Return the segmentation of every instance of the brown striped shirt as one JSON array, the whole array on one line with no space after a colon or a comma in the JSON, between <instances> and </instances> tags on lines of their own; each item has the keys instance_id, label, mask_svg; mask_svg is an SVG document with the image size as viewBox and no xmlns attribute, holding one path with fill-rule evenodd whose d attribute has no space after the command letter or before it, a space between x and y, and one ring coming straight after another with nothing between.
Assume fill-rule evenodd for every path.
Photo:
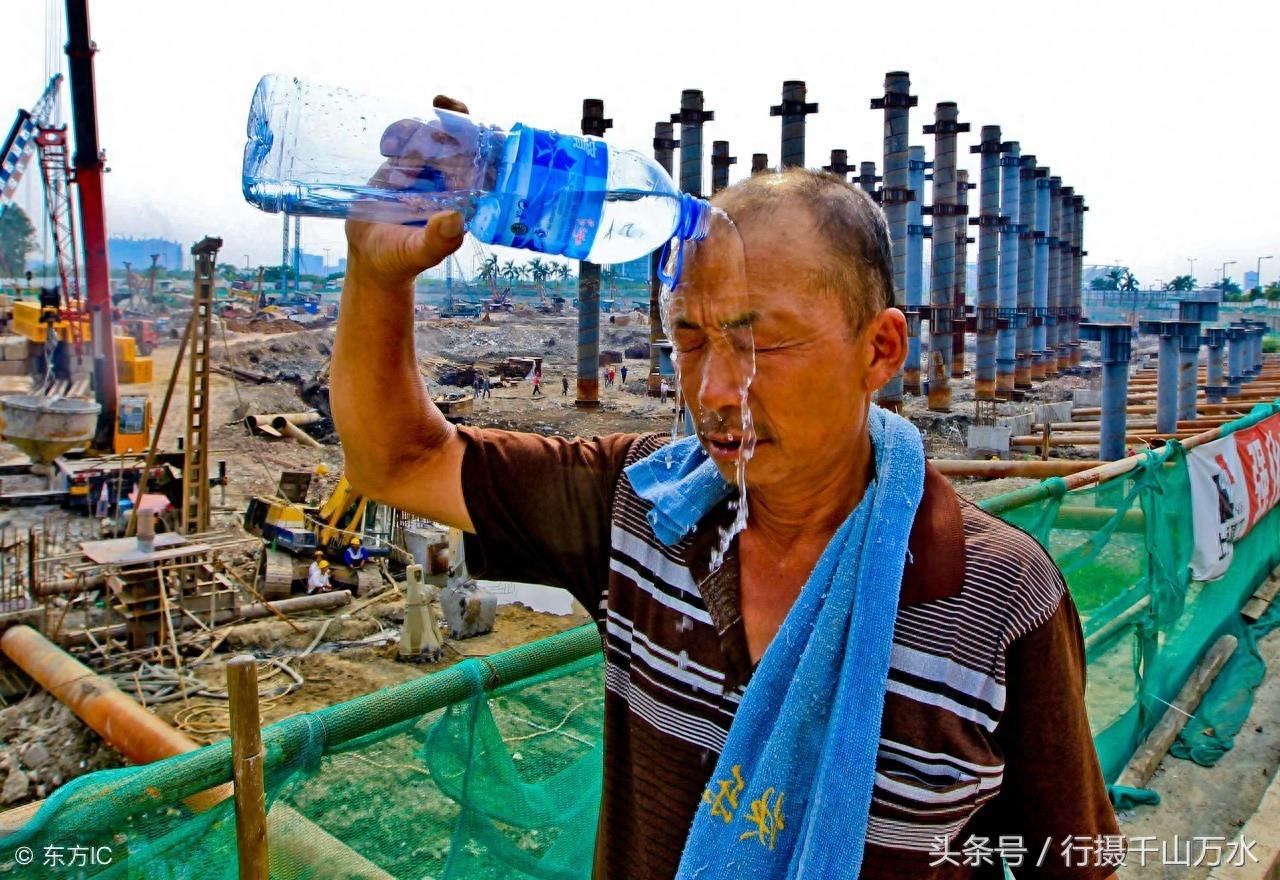
<instances>
[{"instance_id":1,"label":"brown striped shirt","mask_svg":"<svg viewBox=\"0 0 1280 880\"><path fill-rule=\"evenodd\" d=\"M1025 853L1018 878L1105 878L1115 870L1081 854L1079 840L1118 835L1084 712L1084 655L1078 616L1057 567L1034 539L957 497L944 477L928 468L923 501L912 528L894 637L862 878L1000 878L995 856L964 855L965 842L984 838L989 852ZM606 645L605 780L598 872L616 878L672 878L691 820L700 807L731 722L753 671L739 609L736 542L719 570L708 571L711 551L732 514L724 503L674 548L660 544L644 519L649 505L635 494L621 469L667 442L660 435L612 435L587 441L466 428L463 485L477 535L468 537L468 562L482 576L563 586L594 613Z\"/></svg>"}]
</instances>

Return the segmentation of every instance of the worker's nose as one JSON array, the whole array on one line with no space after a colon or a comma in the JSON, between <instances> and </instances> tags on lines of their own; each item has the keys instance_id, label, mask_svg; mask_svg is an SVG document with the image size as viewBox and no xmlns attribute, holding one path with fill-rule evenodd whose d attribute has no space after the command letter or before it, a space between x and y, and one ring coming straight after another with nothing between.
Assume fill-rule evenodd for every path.
<instances>
[{"instance_id":1,"label":"worker's nose","mask_svg":"<svg viewBox=\"0 0 1280 880\"><path fill-rule=\"evenodd\" d=\"M704 412L720 412L741 408L750 376L750 352L745 353L731 345L711 345L698 364L698 408Z\"/></svg>"}]
</instances>

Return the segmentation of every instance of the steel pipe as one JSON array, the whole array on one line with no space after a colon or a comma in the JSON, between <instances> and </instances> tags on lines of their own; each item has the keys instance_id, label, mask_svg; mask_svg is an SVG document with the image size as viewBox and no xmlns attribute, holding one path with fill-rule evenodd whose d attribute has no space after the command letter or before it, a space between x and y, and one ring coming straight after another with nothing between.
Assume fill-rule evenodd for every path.
<instances>
[{"instance_id":1,"label":"steel pipe","mask_svg":"<svg viewBox=\"0 0 1280 880\"><path fill-rule=\"evenodd\" d=\"M1197 386L1197 361L1200 345L1200 326L1199 322L1179 321L1178 336L1178 390L1177 419L1194 419L1196 415L1196 399L1199 390Z\"/></svg>"},{"instance_id":2,"label":"steel pipe","mask_svg":"<svg viewBox=\"0 0 1280 880\"><path fill-rule=\"evenodd\" d=\"M966 375L965 362L965 349L967 302L967 245L974 240L968 237L968 191L975 186L970 183L967 169L957 169L956 176L957 221L955 225L954 294L952 306L952 325L953 329L951 367L952 378L962 378Z\"/></svg>"},{"instance_id":3,"label":"steel pipe","mask_svg":"<svg viewBox=\"0 0 1280 880\"><path fill-rule=\"evenodd\" d=\"M1059 372L1070 372L1072 368L1072 354L1074 302L1072 292L1073 274L1073 250L1075 215L1073 205L1073 188L1065 185L1059 189L1060 213L1060 225L1057 245L1059 256L1057 357Z\"/></svg>"},{"instance_id":4,"label":"steel pipe","mask_svg":"<svg viewBox=\"0 0 1280 880\"><path fill-rule=\"evenodd\" d=\"M702 193L702 158L703 124L714 119L714 111L705 110L703 91L696 89L686 89L682 91L680 112L671 115L670 123L680 123L680 187L683 192L700 197Z\"/></svg>"},{"instance_id":5,"label":"steel pipe","mask_svg":"<svg viewBox=\"0 0 1280 880\"><path fill-rule=\"evenodd\" d=\"M923 197L927 168L932 164L925 160L925 151L923 146L911 146L908 150L908 184L913 196L907 207L907 228L905 274L905 306L903 310L907 320L908 352L903 371L903 389L905 393L920 395L922 390L920 336L924 287L923 264L924 239L928 231L923 224Z\"/></svg>"},{"instance_id":6,"label":"steel pipe","mask_svg":"<svg viewBox=\"0 0 1280 880\"><path fill-rule=\"evenodd\" d=\"M578 332L575 406L581 408L594 408L599 406L599 315L600 266L581 259L578 274ZM584 99L581 125L582 135L602 137L613 124L612 120L605 118L603 101L598 99ZM701 159L699 134L698 149L699 172Z\"/></svg>"},{"instance_id":7,"label":"steel pipe","mask_svg":"<svg viewBox=\"0 0 1280 880\"><path fill-rule=\"evenodd\" d=\"M1001 132L998 125L982 126L980 143L971 149L981 154L980 175L980 211L976 224L979 228L978 287L976 313L976 346L975 399L994 402L996 398L996 350L998 318L1000 200L1000 174Z\"/></svg>"},{"instance_id":8,"label":"steel pipe","mask_svg":"<svg viewBox=\"0 0 1280 880\"><path fill-rule=\"evenodd\" d=\"M908 147L909 108L916 105L918 99L911 95L909 75L903 71L892 71L886 74L884 97L872 99L871 108L884 110L884 178L881 193L881 204L888 222L892 255L894 282L894 304L900 307L905 304L906 247L908 219L907 207L913 196L909 188ZM903 392L903 375L901 371L884 385L878 395L879 405L897 412L901 407Z\"/></svg>"},{"instance_id":9,"label":"steel pipe","mask_svg":"<svg viewBox=\"0 0 1280 880\"><path fill-rule=\"evenodd\" d=\"M1061 316L1061 274L1062 250L1060 244L1062 231L1061 188L1061 178L1052 175L1048 178L1049 186L1049 233L1047 237L1047 272L1046 355L1045 366L1046 378L1058 377L1060 369L1059 358L1059 338L1064 326Z\"/></svg>"},{"instance_id":10,"label":"steel pipe","mask_svg":"<svg viewBox=\"0 0 1280 880\"><path fill-rule=\"evenodd\" d=\"M1102 370L1100 449L1099 457L1109 461L1124 458L1127 416L1126 407L1128 392L1128 372L1131 353L1132 327L1126 323L1084 324L1082 331L1082 339L1100 342Z\"/></svg>"},{"instance_id":11,"label":"steel pipe","mask_svg":"<svg viewBox=\"0 0 1280 880\"><path fill-rule=\"evenodd\" d=\"M958 122L957 105L953 102L941 102L935 106L935 122L923 130L935 136L934 167L931 211L933 222L929 308L930 336L927 369L929 379L928 406L931 411L946 412L951 409L951 379L955 344L956 322L960 320L960 356L963 361L963 329L964 312L962 287L959 313L955 310L956 279L957 218L963 216L958 204L959 186L956 171L956 137L958 132L967 131L970 126ZM963 276L964 268L962 262L957 268ZM961 225L960 234L966 232Z\"/></svg>"},{"instance_id":12,"label":"steel pipe","mask_svg":"<svg viewBox=\"0 0 1280 880\"><path fill-rule=\"evenodd\" d=\"M806 116L818 112L818 104L806 102L807 89L804 81L784 81L782 88L781 104L771 107L770 115L782 117L781 148L781 168L805 167L805 136Z\"/></svg>"},{"instance_id":13,"label":"steel pipe","mask_svg":"<svg viewBox=\"0 0 1280 880\"><path fill-rule=\"evenodd\" d=\"M1016 309L1016 359L1014 375L1014 389L1029 390L1032 386L1033 346L1034 276L1034 228L1036 191L1035 187L1036 159L1035 155L1025 155L1020 158L1018 173L1019 182L1018 249Z\"/></svg>"},{"instance_id":14,"label":"steel pipe","mask_svg":"<svg viewBox=\"0 0 1280 880\"><path fill-rule=\"evenodd\" d=\"M1020 162L1020 145L1016 140L1003 145L1004 155L1000 158L1001 176L1000 212L1002 216L999 239L999 257L998 302L1000 325L998 329L996 395L998 399L1013 400L1015 388L1018 284L1019 238L1021 201Z\"/></svg>"},{"instance_id":15,"label":"steel pipe","mask_svg":"<svg viewBox=\"0 0 1280 880\"><path fill-rule=\"evenodd\" d=\"M1083 247L1084 213L1089 210L1082 195L1076 194L1073 198L1074 216L1072 252L1073 272L1071 282L1070 304L1071 308L1071 330L1070 337L1072 368L1078 368L1081 362L1080 339L1079 333L1082 316L1083 259L1086 252Z\"/></svg>"},{"instance_id":16,"label":"steel pipe","mask_svg":"<svg viewBox=\"0 0 1280 880\"><path fill-rule=\"evenodd\" d=\"M715 140L712 145L711 168L712 193L713 195L727 188L729 184L729 168L737 162L736 157L729 155L729 142L725 140Z\"/></svg>"},{"instance_id":17,"label":"steel pipe","mask_svg":"<svg viewBox=\"0 0 1280 880\"><path fill-rule=\"evenodd\" d=\"M661 285L658 275L660 251L656 251L650 256L649 279L649 369L647 380L648 397L656 397L660 395L661 375L661 361L660 354L665 338L660 309ZM680 143L674 139L672 122L655 122L653 146L655 160L670 176L673 172L674 152Z\"/></svg>"},{"instance_id":18,"label":"steel pipe","mask_svg":"<svg viewBox=\"0 0 1280 880\"><path fill-rule=\"evenodd\" d=\"M1037 381L1045 379L1049 359L1047 333L1051 321L1049 317L1049 258L1050 186L1047 167L1039 166L1034 169L1035 202L1033 224L1033 336L1032 345L1033 349L1032 378Z\"/></svg>"},{"instance_id":19,"label":"steel pipe","mask_svg":"<svg viewBox=\"0 0 1280 880\"><path fill-rule=\"evenodd\" d=\"M1206 381L1204 388L1208 401L1221 404L1227 392L1225 377L1224 351L1227 341L1227 330L1222 327L1206 327L1203 341L1207 349L1207 358Z\"/></svg>"}]
</instances>

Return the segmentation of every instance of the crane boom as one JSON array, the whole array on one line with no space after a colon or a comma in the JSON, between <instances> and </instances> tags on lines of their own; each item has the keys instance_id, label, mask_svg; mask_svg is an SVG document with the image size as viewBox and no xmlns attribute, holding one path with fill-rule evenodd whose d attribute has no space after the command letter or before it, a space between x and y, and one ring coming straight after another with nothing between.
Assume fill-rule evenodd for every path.
<instances>
[{"instance_id":1,"label":"crane boom","mask_svg":"<svg viewBox=\"0 0 1280 880\"><path fill-rule=\"evenodd\" d=\"M87 309L90 314L96 396L102 407L94 443L99 448L112 449L118 407L118 394L109 285L109 269L103 188L104 157L98 142L93 62L96 47L90 37L87 0L66 0L68 27L67 53L75 137L74 171L79 197Z\"/></svg>"},{"instance_id":2,"label":"crane boom","mask_svg":"<svg viewBox=\"0 0 1280 880\"><path fill-rule=\"evenodd\" d=\"M41 95L30 110L20 110L0 150L0 209L12 200L36 146L35 140L39 127L51 125L62 76L59 72L52 77Z\"/></svg>"}]
</instances>

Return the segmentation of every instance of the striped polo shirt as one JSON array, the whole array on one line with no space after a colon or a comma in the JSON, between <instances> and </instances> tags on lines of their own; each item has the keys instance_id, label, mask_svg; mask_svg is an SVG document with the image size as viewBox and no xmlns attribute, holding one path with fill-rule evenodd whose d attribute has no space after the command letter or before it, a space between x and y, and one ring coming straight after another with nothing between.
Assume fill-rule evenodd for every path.
<instances>
[{"instance_id":1,"label":"striped polo shirt","mask_svg":"<svg viewBox=\"0 0 1280 880\"><path fill-rule=\"evenodd\" d=\"M1119 834L1100 773L1083 705L1084 658L1078 618L1057 567L1033 538L960 499L941 475L927 467L924 496L911 533L893 642L862 877L999 878L996 858L964 857L966 841L986 839L990 851L1025 851L1018 877L1108 877L1114 868L1089 863L1070 842ZM463 487L476 534L468 537L468 564L486 576L564 586L593 613L603 632L606 652L605 775L596 875L617 878L672 878L695 811L717 808L741 822L748 806L712 796L720 787L710 777L753 669L739 609L736 541L717 570L710 567L712 552L733 515L726 501L674 547L661 545L646 522L649 504L635 494L621 469L668 442L660 435L615 435L583 441L464 427Z\"/></svg>"}]
</instances>

